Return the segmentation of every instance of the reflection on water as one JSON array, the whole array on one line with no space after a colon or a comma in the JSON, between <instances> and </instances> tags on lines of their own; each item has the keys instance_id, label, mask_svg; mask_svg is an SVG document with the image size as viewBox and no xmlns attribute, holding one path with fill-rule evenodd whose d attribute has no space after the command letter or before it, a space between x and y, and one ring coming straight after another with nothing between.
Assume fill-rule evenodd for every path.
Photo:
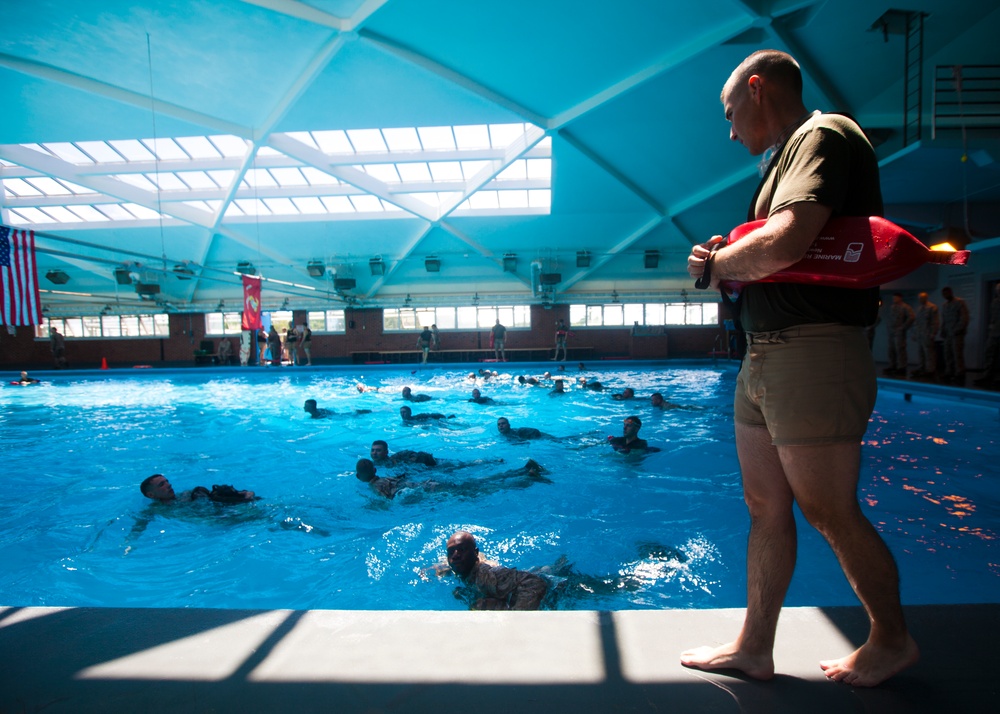
<instances>
[{"instance_id":1,"label":"reflection on water","mask_svg":"<svg viewBox=\"0 0 1000 714\"><path fill-rule=\"evenodd\" d=\"M747 522L732 437L731 396L735 375L730 366L704 369L672 366L660 369L610 369L583 373L608 385L605 393L576 389L552 399L548 387L520 386L513 371L488 381L467 379L468 371L381 369L177 371L138 375L95 374L94 378L56 375L35 389L0 390L0 443L5 467L0 481L0 594L9 605L185 606L246 608L459 609L452 578L427 578L427 568L443 559L445 539L458 528L473 531L488 559L525 569L569 562L581 586L558 600L563 608L738 607L744 605L744 562ZM899 559L907 602L981 600L998 576L994 526L999 506L986 459L996 454L996 415L971 418L969 408L922 410L882 396L863 450L861 501ZM432 490L415 499L384 500L354 478L354 465L377 437L388 441L391 450L429 450L440 460L456 463L504 458L503 466L479 464L446 474L412 465L396 469L394 476L472 483L460 497ZM849 604L855 602L828 548L812 530L803 525L798 569L788 604ZM152 504L138 493L138 483L151 473L166 473L179 492L198 485L227 484L256 491L262 500L242 506ZM529 457L544 465L553 483L475 493L475 481L523 464ZM447 426L404 427L398 416L403 385L434 398L413 409L456 414ZM663 450L644 456L615 454L605 443L632 413L642 418L641 436ZM512 444L496 433L496 417L505 415L514 427L534 426L558 438ZM686 408L655 412L647 402L654 390ZM312 421L301 407L308 397L336 414ZM489 406L467 402L473 386L496 401ZM609 399L628 385L641 397L629 403ZM357 392L359 381L379 391Z\"/></svg>"}]
</instances>

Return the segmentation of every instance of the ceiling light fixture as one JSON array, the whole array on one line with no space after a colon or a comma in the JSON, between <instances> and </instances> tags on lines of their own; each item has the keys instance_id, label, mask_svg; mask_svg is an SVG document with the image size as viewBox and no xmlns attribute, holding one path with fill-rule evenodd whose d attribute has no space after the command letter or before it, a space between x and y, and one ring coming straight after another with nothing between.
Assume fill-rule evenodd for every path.
<instances>
[{"instance_id":1,"label":"ceiling light fixture","mask_svg":"<svg viewBox=\"0 0 1000 714\"><path fill-rule=\"evenodd\" d=\"M57 270L50 270L46 273L45 277L51 282L58 285L66 284L70 280L70 276L64 271L56 269Z\"/></svg>"},{"instance_id":2,"label":"ceiling light fixture","mask_svg":"<svg viewBox=\"0 0 1000 714\"><path fill-rule=\"evenodd\" d=\"M237 272L246 275L256 275L256 269L251 262L247 261L239 261L236 268Z\"/></svg>"},{"instance_id":3,"label":"ceiling light fixture","mask_svg":"<svg viewBox=\"0 0 1000 714\"><path fill-rule=\"evenodd\" d=\"M503 256L502 263L504 272L515 272L517 267L517 257L515 253L507 253Z\"/></svg>"},{"instance_id":4,"label":"ceiling light fixture","mask_svg":"<svg viewBox=\"0 0 1000 714\"><path fill-rule=\"evenodd\" d=\"M644 267L647 269L654 269L658 267L660 252L657 250L646 250L644 256Z\"/></svg>"},{"instance_id":5,"label":"ceiling light fixture","mask_svg":"<svg viewBox=\"0 0 1000 714\"><path fill-rule=\"evenodd\" d=\"M324 263L322 261L312 260L307 263L307 272L312 277L323 277L326 270Z\"/></svg>"},{"instance_id":6,"label":"ceiling light fixture","mask_svg":"<svg viewBox=\"0 0 1000 714\"><path fill-rule=\"evenodd\" d=\"M381 257L369 259L369 264L371 275L376 276L383 276L385 273L385 264Z\"/></svg>"},{"instance_id":7,"label":"ceiling light fixture","mask_svg":"<svg viewBox=\"0 0 1000 714\"><path fill-rule=\"evenodd\" d=\"M441 265L441 261L435 256L428 256L425 260L425 266L426 272L440 272Z\"/></svg>"},{"instance_id":8,"label":"ceiling light fixture","mask_svg":"<svg viewBox=\"0 0 1000 714\"><path fill-rule=\"evenodd\" d=\"M589 267L591 263L591 255L589 251L578 251L576 258L576 266L583 268Z\"/></svg>"}]
</instances>

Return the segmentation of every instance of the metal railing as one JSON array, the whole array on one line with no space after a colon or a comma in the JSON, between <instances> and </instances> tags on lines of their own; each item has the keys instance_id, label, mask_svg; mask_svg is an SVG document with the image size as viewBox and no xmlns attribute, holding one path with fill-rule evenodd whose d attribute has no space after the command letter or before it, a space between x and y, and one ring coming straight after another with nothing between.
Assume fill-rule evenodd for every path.
<instances>
[{"instance_id":1,"label":"metal railing","mask_svg":"<svg viewBox=\"0 0 1000 714\"><path fill-rule=\"evenodd\" d=\"M938 130L959 129L994 129L1000 126L1000 65L938 65L935 69L933 90L932 139L936 138Z\"/></svg>"}]
</instances>

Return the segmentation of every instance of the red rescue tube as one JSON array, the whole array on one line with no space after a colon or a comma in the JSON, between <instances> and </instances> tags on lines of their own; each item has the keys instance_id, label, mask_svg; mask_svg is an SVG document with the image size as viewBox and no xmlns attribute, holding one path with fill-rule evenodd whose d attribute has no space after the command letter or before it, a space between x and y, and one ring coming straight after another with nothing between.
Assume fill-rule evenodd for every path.
<instances>
[{"instance_id":1,"label":"red rescue tube","mask_svg":"<svg viewBox=\"0 0 1000 714\"><path fill-rule=\"evenodd\" d=\"M906 275L925 264L954 265L966 265L970 251L932 251L906 230L881 217L840 217L829 221L809 248L804 258L788 267L756 282L775 282L809 284L859 289L876 287ZM766 219L743 224L732 229L724 244L731 245L766 223ZM746 283L723 281L723 285L730 289L738 289Z\"/></svg>"}]
</instances>

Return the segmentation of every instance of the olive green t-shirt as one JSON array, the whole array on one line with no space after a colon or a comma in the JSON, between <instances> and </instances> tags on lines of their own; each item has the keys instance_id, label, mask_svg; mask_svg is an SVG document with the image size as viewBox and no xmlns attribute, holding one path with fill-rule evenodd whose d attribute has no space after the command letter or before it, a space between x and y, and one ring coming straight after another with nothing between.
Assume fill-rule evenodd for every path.
<instances>
[{"instance_id":1,"label":"olive green t-shirt","mask_svg":"<svg viewBox=\"0 0 1000 714\"><path fill-rule=\"evenodd\" d=\"M779 210L803 201L818 203L832 208L832 216L881 216L883 209L877 161L874 151L858 125L848 117L835 114L814 114L793 133L773 161L761 184L748 216L748 220L764 219ZM789 283L754 283L743 287L740 316L743 329L751 332L779 330L802 324L833 323L862 326L873 324L877 316L879 288L856 289Z\"/></svg>"}]
</instances>

